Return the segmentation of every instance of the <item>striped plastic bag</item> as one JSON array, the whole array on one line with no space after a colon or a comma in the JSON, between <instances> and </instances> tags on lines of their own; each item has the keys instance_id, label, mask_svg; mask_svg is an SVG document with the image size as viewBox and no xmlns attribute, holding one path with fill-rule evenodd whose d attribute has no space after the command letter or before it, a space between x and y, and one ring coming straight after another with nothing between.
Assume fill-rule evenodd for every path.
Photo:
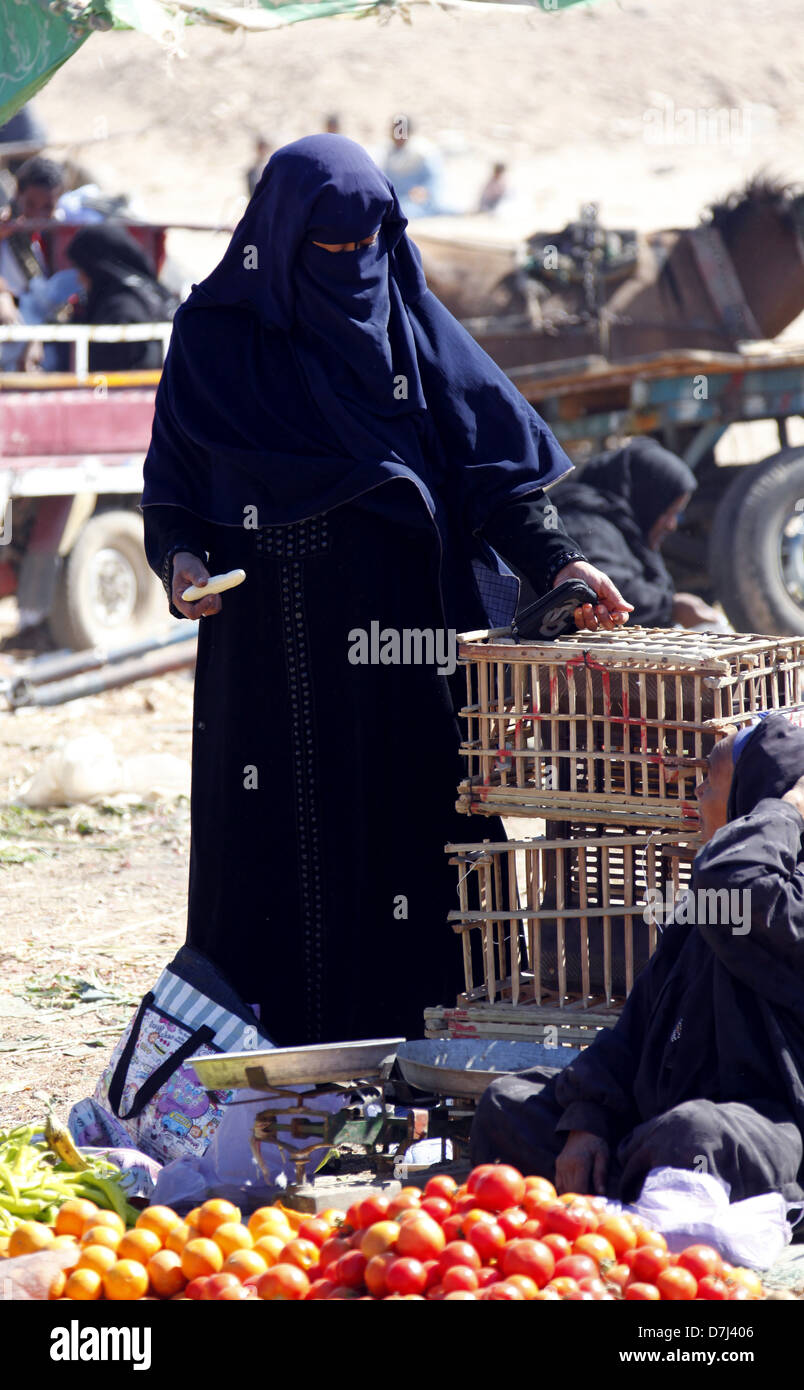
<instances>
[{"instance_id":1,"label":"striped plastic bag","mask_svg":"<svg viewBox=\"0 0 804 1390\"><path fill-rule=\"evenodd\" d=\"M200 953L185 945L163 971L152 990L143 999L135 1015L119 1041L95 1091L91 1109L103 1130L103 1116L108 1116L105 1133L128 1138L133 1147L163 1163L184 1157L203 1157L213 1138L235 1091L206 1091L188 1062L190 1056L271 1048L274 1044L263 1031L255 1011L241 1000L227 979Z\"/></svg>"}]
</instances>

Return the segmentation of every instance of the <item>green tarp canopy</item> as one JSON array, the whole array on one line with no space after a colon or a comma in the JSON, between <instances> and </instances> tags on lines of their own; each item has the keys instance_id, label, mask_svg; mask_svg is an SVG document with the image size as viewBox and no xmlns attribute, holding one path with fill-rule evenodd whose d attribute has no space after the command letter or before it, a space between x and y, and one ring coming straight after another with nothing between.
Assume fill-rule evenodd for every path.
<instances>
[{"instance_id":1,"label":"green tarp canopy","mask_svg":"<svg viewBox=\"0 0 804 1390\"><path fill-rule=\"evenodd\" d=\"M249 0L243 5L196 3L191 0L0 0L0 125L39 91L95 30L135 29L149 36L162 46L175 44L180 27L187 23L204 23L227 29L265 30L332 15L365 15L375 10L407 12L413 4L428 0ZM483 0L438 0L442 4L476 13L537 9L549 14L592 0L525 0L525 4L487 3Z\"/></svg>"}]
</instances>

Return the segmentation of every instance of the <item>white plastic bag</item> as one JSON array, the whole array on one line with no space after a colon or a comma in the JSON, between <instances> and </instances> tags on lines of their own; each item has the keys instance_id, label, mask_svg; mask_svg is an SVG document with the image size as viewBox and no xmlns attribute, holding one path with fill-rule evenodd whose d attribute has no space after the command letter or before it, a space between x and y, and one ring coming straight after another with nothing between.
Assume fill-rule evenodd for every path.
<instances>
[{"instance_id":1,"label":"white plastic bag","mask_svg":"<svg viewBox=\"0 0 804 1390\"><path fill-rule=\"evenodd\" d=\"M710 1174L659 1166L649 1172L637 1202L625 1210L664 1235L670 1251L676 1253L693 1243L711 1244L731 1263L756 1269L766 1269L775 1262L792 1239L792 1228L788 1220L788 1205L779 1193L768 1193L730 1204L728 1186Z\"/></svg>"}]
</instances>

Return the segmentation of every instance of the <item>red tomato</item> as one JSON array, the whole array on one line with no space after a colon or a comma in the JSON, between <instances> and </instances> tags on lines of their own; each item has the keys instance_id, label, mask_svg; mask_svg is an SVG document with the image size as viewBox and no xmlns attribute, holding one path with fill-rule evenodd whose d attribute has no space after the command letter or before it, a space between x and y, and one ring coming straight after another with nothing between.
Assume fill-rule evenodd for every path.
<instances>
[{"instance_id":1,"label":"red tomato","mask_svg":"<svg viewBox=\"0 0 804 1390\"><path fill-rule=\"evenodd\" d=\"M546 1287L556 1292L559 1297L564 1298L570 1293L578 1290L578 1282L573 1278L562 1276L554 1276Z\"/></svg>"},{"instance_id":2,"label":"red tomato","mask_svg":"<svg viewBox=\"0 0 804 1390\"><path fill-rule=\"evenodd\" d=\"M328 1223L316 1217L311 1217L302 1222L297 1233L298 1237L312 1242L320 1249L331 1236L331 1229Z\"/></svg>"},{"instance_id":3,"label":"red tomato","mask_svg":"<svg viewBox=\"0 0 804 1390\"><path fill-rule=\"evenodd\" d=\"M425 1290L427 1279L427 1272L421 1262L415 1259L407 1257L400 1257L393 1260L388 1267L385 1274L387 1288L390 1293L409 1294L421 1294Z\"/></svg>"},{"instance_id":4,"label":"red tomato","mask_svg":"<svg viewBox=\"0 0 804 1390\"><path fill-rule=\"evenodd\" d=\"M319 1253L319 1269L323 1271L333 1264L343 1255L347 1253L351 1248L349 1240L333 1236L324 1242Z\"/></svg>"},{"instance_id":5,"label":"red tomato","mask_svg":"<svg viewBox=\"0 0 804 1390\"><path fill-rule=\"evenodd\" d=\"M479 1280L475 1270L466 1266L455 1265L448 1268L443 1274L441 1285L445 1293L457 1291L464 1291L475 1292L479 1287Z\"/></svg>"},{"instance_id":6,"label":"red tomato","mask_svg":"<svg viewBox=\"0 0 804 1390\"><path fill-rule=\"evenodd\" d=\"M351 1250L337 1260L330 1277L336 1279L339 1285L354 1289L362 1286L364 1279L364 1273L368 1262L360 1250Z\"/></svg>"},{"instance_id":7,"label":"red tomato","mask_svg":"<svg viewBox=\"0 0 804 1390\"><path fill-rule=\"evenodd\" d=\"M678 1255L678 1265L691 1273L697 1281L709 1276L720 1277L722 1266L722 1260L717 1250L704 1244L697 1244L687 1248Z\"/></svg>"},{"instance_id":8,"label":"red tomato","mask_svg":"<svg viewBox=\"0 0 804 1390\"><path fill-rule=\"evenodd\" d=\"M225 1288L231 1287L240 1282L233 1273L220 1273L205 1277L205 1284L200 1296L202 1300L217 1300Z\"/></svg>"},{"instance_id":9,"label":"red tomato","mask_svg":"<svg viewBox=\"0 0 804 1390\"><path fill-rule=\"evenodd\" d=\"M297 1237L288 1242L281 1251L280 1260L284 1263L290 1263L305 1271L319 1264L319 1249L312 1241L303 1239Z\"/></svg>"},{"instance_id":10,"label":"red tomato","mask_svg":"<svg viewBox=\"0 0 804 1390\"><path fill-rule=\"evenodd\" d=\"M520 1203L525 1194L525 1180L519 1171L508 1165L493 1165L490 1170L482 1174L477 1181L474 1190L477 1205L494 1212L501 1212Z\"/></svg>"},{"instance_id":11,"label":"red tomato","mask_svg":"<svg viewBox=\"0 0 804 1390\"><path fill-rule=\"evenodd\" d=\"M308 1292L305 1296L305 1301L318 1301L327 1300L337 1287L334 1281L323 1278L316 1280L312 1283Z\"/></svg>"},{"instance_id":12,"label":"red tomato","mask_svg":"<svg viewBox=\"0 0 804 1390\"><path fill-rule=\"evenodd\" d=\"M480 1270L476 1271L478 1279L479 1285L482 1288L492 1283L499 1281L501 1276L499 1270L490 1266L482 1266Z\"/></svg>"},{"instance_id":13,"label":"red tomato","mask_svg":"<svg viewBox=\"0 0 804 1390\"><path fill-rule=\"evenodd\" d=\"M530 1218L542 1219L547 1209L556 1204L556 1199L537 1191L527 1190L520 1204Z\"/></svg>"},{"instance_id":14,"label":"red tomato","mask_svg":"<svg viewBox=\"0 0 804 1390\"><path fill-rule=\"evenodd\" d=\"M358 1204L358 1215L361 1229L365 1229L374 1224L386 1219L390 1202L388 1197L377 1194L366 1198Z\"/></svg>"},{"instance_id":15,"label":"red tomato","mask_svg":"<svg viewBox=\"0 0 804 1390\"><path fill-rule=\"evenodd\" d=\"M487 1260L497 1257L506 1245L506 1234L497 1221L487 1221L477 1222L468 1234L469 1243L473 1246L482 1260Z\"/></svg>"},{"instance_id":16,"label":"red tomato","mask_svg":"<svg viewBox=\"0 0 804 1390\"><path fill-rule=\"evenodd\" d=\"M439 1269L442 1276L447 1269L455 1265L464 1266L477 1270L481 1267L482 1261L475 1247L468 1241L455 1241L448 1243L438 1258Z\"/></svg>"},{"instance_id":17,"label":"red tomato","mask_svg":"<svg viewBox=\"0 0 804 1390\"><path fill-rule=\"evenodd\" d=\"M530 1217L519 1229L518 1234L523 1237L527 1237L535 1239L541 1239L544 1232L544 1224L543 1220Z\"/></svg>"},{"instance_id":18,"label":"red tomato","mask_svg":"<svg viewBox=\"0 0 804 1390\"><path fill-rule=\"evenodd\" d=\"M728 1301L744 1301L753 1300L754 1296L744 1285L737 1285L729 1290Z\"/></svg>"},{"instance_id":19,"label":"red tomato","mask_svg":"<svg viewBox=\"0 0 804 1390\"><path fill-rule=\"evenodd\" d=\"M512 1207L500 1213L497 1218L499 1224L505 1232L507 1238L511 1239L519 1235L522 1227L526 1224L528 1217L521 1207Z\"/></svg>"},{"instance_id":20,"label":"red tomato","mask_svg":"<svg viewBox=\"0 0 804 1390\"><path fill-rule=\"evenodd\" d=\"M386 1280L387 1270L396 1257L393 1253L387 1252L373 1256L368 1262L364 1272L364 1283L370 1294L376 1298L383 1298L388 1291Z\"/></svg>"},{"instance_id":21,"label":"red tomato","mask_svg":"<svg viewBox=\"0 0 804 1390\"><path fill-rule=\"evenodd\" d=\"M526 1301L534 1301L539 1292L539 1288L534 1280L528 1276L520 1274L514 1274L507 1277L504 1282L512 1284L518 1288Z\"/></svg>"},{"instance_id":22,"label":"red tomato","mask_svg":"<svg viewBox=\"0 0 804 1390\"><path fill-rule=\"evenodd\" d=\"M627 1250L637 1248L637 1238L633 1228L627 1217L620 1215L612 1214L604 1217L596 1233L607 1239L613 1248L617 1257L621 1258Z\"/></svg>"},{"instance_id":23,"label":"red tomato","mask_svg":"<svg viewBox=\"0 0 804 1390\"><path fill-rule=\"evenodd\" d=\"M463 1239L465 1234L463 1222L464 1220L463 1215L456 1213L446 1218L443 1223L442 1226L447 1242Z\"/></svg>"},{"instance_id":24,"label":"red tomato","mask_svg":"<svg viewBox=\"0 0 804 1390\"><path fill-rule=\"evenodd\" d=\"M550 1248L556 1261L572 1253L572 1244L566 1237L554 1232L551 1232L540 1237L543 1243Z\"/></svg>"},{"instance_id":25,"label":"red tomato","mask_svg":"<svg viewBox=\"0 0 804 1390\"><path fill-rule=\"evenodd\" d=\"M594 1214L585 1204L576 1202L571 1205L565 1205L559 1202L549 1206L543 1215L545 1232L561 1234L573 1241L593 1228L596 1220Z\"/></svg>"},{"instance_id":26,"label":"red tomato","mask_svg":"<svg viewBox=\"0 0 804 1390\"><path fill-rule=\"evenodd\" d=\"M586 1233L578 1238L573 1244L573 1253L586 1255L596 1260L599 1265L605 1262L616 1263L616 1255L613 1247L608 1239L598 1233Z\"/></svg>"},{"instance_id":27,"label":"red tomato","mask_svg":"<svg viewBox=\"0 0 804 1390\"><path fill-rule=\"evenodd\" d=\"M310 1283L305 1272L295 1265L286 1263L277 1263L261 1275L256 1287L260 1299L267 1301L299 1301L304 1299L309 1291Z\"/></svg>"},{"instance_id":28,"label":"red tomato","mask_svg":"<svg viewBox=\"0 0 804 1390\"><path fill-rule=\"evenodd\" d=\"M447 1175L435 1175L428 1180L423 1191L426 1197L442 1198L451 1201L457 1190L457 1184L453 1178Z\"/></svg>"},{"instance_id":29,"label":"red tomato","mask_svg":"<svg viewBox=\"0 0 804 1390\"><path fill-rule=\"evenodd\" d=\"M447 1297L442 1285L439 1283L430 1287L426 1292L424 1296L427 1301L442 1301Z\"/></svg>"},{"instance_id":30,"label":"red tomato","mask_svg":"<svg viewBox=\"0 0 804 1390\"><path fill-rule=\"evenodd\" d=\"M524 1294L517 1286L509 1281L498 1281L485 1287L477 1297L487 1301L524 1301Z\"/></svg>"},{"instance_id":31,"label":"red tomato","mask_svg":"<svg viewBox=\"0 0 804 1390\"><path fill-rule=\"evenodd\" d=\"M204 1289L211 1275L201 1275L192 1280L185 1286L184 1293L186 1297L192 1300L199 1300L202 1298Z\"/></svg>"},{"instance_id":32,"label":"red tomato","mask_svg":"<svg viewBox=\"0 0 804 1390\"><path fill-rule=\"evenodd\" d=\"M662 1299L668 1301L687 1301L695 1299L698 1289L698 1283L694 1276L688 1269L678 1266L666 1268L661 1271L657 1277L656 1284Z\"/></svg>"},{"instance_id":33,"label":"red tomato","mask_svg":"<svg viewBox=\"0 0 804 1390\"><path fill-rule=\"evenodd\" d=\"M659 1273L670 1264L668 1252L652 1246L641 1246L636 1251L631 1265L633 1281L639 1283L656 1284Z\"/></svg>"},{"instance_id":34,"label":"red tomato","mask_svg":"<svg viewBox=\"0 0 804 1390\"><path fill-rule=\"evenodd\" d=\"M578 1284L579 1289L583 1292L591 1293L595 1298L599 1298L607 1293L607 1288L602 1279L591 1277L581 1278Z\"/></svg>"},{"instance_id":35,"label":"red tomato","mask_svg":"<svg viewBox=\"0 0 804 1390\"><path fill-rule=\"evenodd\" d=\"M543 1177L537 1176L527 1176L525 1180L526 1192L530 1194L538 1194L543 1196L548 1201L556 1201L556 1190L553 1184Z\"/></svg>"},{"instance_id":36,"label":"red tomato","mask_svg":"<svg viewBox=\"0 0 804 1390\"><path fill-rule=\"evenodd\" d=\"M440 1224L452 1213L452 1203L445 1198L435 1196L433 1197L425 1197L420 1208Z\"/></svg>"},{"instance_id":37,"label":"red tomato","mask_svg":"<svg viewBox=\"0 0 804 1390\"><path fill-rule=\"evenodd\" d=\"M565 1301L595 1301L595 1296L591 1293L578 1288L565 1295Z\"/></svg>"},{"instance_id":38,"label":"red tomato","mask_svg":"<svg viewBox=\"0 0 804 1390\"><path fill-rule=\"evenodd\" d=\"M403 1188L389 1203L386 1215L391 1219L395 1219L404 1211L421 1205L421 1192L417 1189Z\"/></svg>"},{"instance_id":39,"label":"red tomato","mask_svg":"<svg viewBox=\"0 0 804 1390\"><path fill-rule=\"evenodd\" d=\"M520 1237L508 1243L501 1257L501 1268L506 1276L517 1274L526 1276L534 1280L538 1288L544 1287L550 1280L557 1267L552 1253L549 1248L539 1241ZM559 1270L559 1272L568 1273L572 1272Z\"/></svg>"},{"instance_id":40,"label":"red tomato","mask_svg":"<svg viewBox=\"0 0 804 1390\"><path fill-rule=\"evenodd\" d=\"M555 1266L555 1274L561 1277L567 1277L579 1281L583 1278L597 1277L599 1273L598 1265L595 1260L588 1256L575 1254L561 1258Z\"/></svg>"},{"instance_id":41,"label":"red tomato","mask_svg":"<svg viewBox=\"0 0 804 1390\"><path fill-rule=\"evenodd\" d=\"M464 1215L477 1210L489 1210L486 1208L479 1208L476 1194L468 1193L454 1201L452 1205L453 1211Z\"/></svg>"},{"instance_id":42,"label":"red tomato","mask_svg":"<svg viewBox=\"0 0 804 1390\"><path fill-rule=\"evenodd\" d=\"M632 1225L637 1238L637 1248L642 1246L649 1245L667 1251L667 1242L663 1235L645 1226L638 1222L634 1221Z\"/></svg>"},{"instance_id":43,"label":"red tomato","mask_svg":"<svg viewBox=\"0 0 804 1390\"><path fill-rule=\"evenodd\" d=\"M361 1229L360 1216L360 1209L361 1203L355 1202L348 1208L346 1213L345 1224L350 1227L355 1231Z\"/></svg>"},{"instance_id":44,"label":"red tomato","mask_svg":"<svg viewBox=\"0 0 804 1390\"><path fill-rule=\"evenodd\" d=\"M628 1265L624 1263L619 1263L606 1271L605 1277L607 1282L614 1284L621 1289L624 1288L631 1276L631 1271Z\"/></svg>"},{"instance_id":45,"label":"red tomato","mask_svg":"<svg viewBox=\"0 0 804 1390\"><path fill-rule=\"evenodd\" d=\"M465 1191L474 1193L479 1182L482 1176L494 1170L495 1164L485 1164L479 1166L472 1170L465 1185ZM460 1189L458 1189L454 1195L456 1196L460 1195Z\"/></svg>"},{"instance_id":46,"label":"red tomato","mask_svg":"<svg viewBox=\"0 0 804 1390\"><path fill-rule=\"evenodd\" d=\"M625 1289L624 1294L624 1298L629 1301L660 1301L661 1296L658 1289L655 1285L648 1283L635 1282L628 1285Z\"/></svg>"},{"instance_id":47,"label":"red tomato","mask_svg":"<svg viewBox=\"0 0 804 1390\"><path fill-rule=\"evenodd\" d=\"M726 1301L729 1297L729 1288L725 1281L714 1275L706 1275L698 1282L698 1297L705 1300L716 1301Z\"/></svg>"},{"instance_id":48,"label":"red tomato","mask_svg":"<svg viewBox=\"0 0 804 1390\"><path fill-rule=\"evenodd\" d=\"M440 1225L425 1213L421 1213L404 1222L401 1226L395 1249L398 1256L408 1256L422 1261L437 1258L446 1246L446 1238Z\"/></svg>"},{"instance_id":49,"label":"red tomato","mask_svg":"<svg viewBox=\"0 0 804 1390\"><path fill-rule=\"evenodd\" d=\"M422 1262L425 1268L427 1279L426 1290L440 1283L441 1275L438 1258L426 1260Z\"/></svg>"}]
</instances>

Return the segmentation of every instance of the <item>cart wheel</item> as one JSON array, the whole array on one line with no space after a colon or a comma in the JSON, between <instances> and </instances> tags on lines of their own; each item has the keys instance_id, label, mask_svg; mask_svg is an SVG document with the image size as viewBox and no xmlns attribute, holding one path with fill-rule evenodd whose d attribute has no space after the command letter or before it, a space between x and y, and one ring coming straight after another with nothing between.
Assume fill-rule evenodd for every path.
<instances>
[{"instance_id":1,"label":"cart wheel","mask_svg":"<svg viewBox=\"0 0 804 1390\"><path fill-rule=\"evenodd\" d=\"M804 634L804 448L788 448L747 469L726 492L713 525L711 554L712 572L718 576L718 595L734 625L742 630L772 634Z\"/></svg>"},{"instance_id":2,"label":"cart wheel","mask_svg":"<svg viewBox=\"0 0 804 1390\"><path fill-rule=\"evenodd\" d=\"M123 509L96 513L85 523L63 565L49 619L49 626L57 645L79 650L95 646L121 646L166 627L165 596L160 584L148 566L144 550L142 520L137 514Z\"/></svg>"}]
</instances>

